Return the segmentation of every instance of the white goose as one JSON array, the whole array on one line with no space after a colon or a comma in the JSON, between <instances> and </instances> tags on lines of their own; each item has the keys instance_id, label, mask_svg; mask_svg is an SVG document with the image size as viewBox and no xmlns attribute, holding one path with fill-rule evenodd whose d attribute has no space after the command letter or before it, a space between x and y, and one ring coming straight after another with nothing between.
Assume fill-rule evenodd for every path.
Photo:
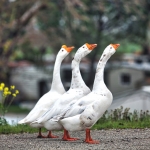
<instances>
[{"instance_id":1,"label":"white goose","mask_svg":"<svg viewBox=\"0 0 150 150\"><path fill-rule=\"evenodd\" d=\"M112 93L109 91L105 84L103 79L104 69L106 63L110 57L114 54L116 50L119 46L119 44L110 44L110 45L106 47L101 57L97 66L96 74L92 92L80 99L74 104L73 104L69 107L63 112L59 115L55 117L54 117L56 122L56 119L59 123L60 122L67 131L71 131L86 130L86 137L85 142L92 144L100 143L97 141L92 140L91 136L90 135L90 128L94 125L107 109L111 104L113 99Z\"/></svg>"},{"instance_id":2,"label":"white goose","mask_svg":"<svg viewBox=\"0 0 150 150\"><path fill-rule=\"evenodd\" d=\"M60 74L60 67L63 60L72 50L75 47L68 47L65 45L63 45L57 55L54 67L53 76L53 78L50 91L43 95L38 101L34 107L26 117L18 122L18 124L30 124L32 126L31 122L35 121L38 118L46 112L49 108L60 96L66 92L63 85L61 81ZM44 137L41 133L41 127L44 127L40 124L35 124L37 125L32 127L38 127L39 129L39 133L38 137L40 138ZM50 131L49 132L48 137L54 138L56 137L52 135Z\"/></svg>"},{"instance_id":3,"label":"white goose","mask_svg":"<svg viewBox=\"0 0 150 150\"><path fill-rule=\"evenodd\" d=\"M81 59L91 52L97 45L98 44L89 44L87 43L80 47L76 53L72 62L72 77L71 86L69 90L64 94L54 103L53 107L52 107L41 117L35 122L33 122L33 124L37 122L43 124L44 127L48 130L59 130L63 129L59 122L51 121L50 119L59 114L60 112L61 114L62 109L68 105L69 105L70 102L75 101L91 92L89 88L87 87L82 78L81 75L79 67L79 62L80 64ZM66 140L75 140L74 138L70 138L70 137L66 130L65 131L63 139Z\"/></svg>"}]
</instances>

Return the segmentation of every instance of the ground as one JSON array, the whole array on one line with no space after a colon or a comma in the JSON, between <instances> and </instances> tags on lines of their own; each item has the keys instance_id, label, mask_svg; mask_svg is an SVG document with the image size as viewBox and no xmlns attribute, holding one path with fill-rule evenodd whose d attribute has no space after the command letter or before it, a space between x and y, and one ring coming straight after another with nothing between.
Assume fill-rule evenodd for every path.
<instances>
[{"instance_id":1,"label":"ground","mask_svg":"<svg viewBox=\"0 0 150 150\"><path fill-rule=\"evenodd\" d=\"M20 134L16 134L0 135L0 150L150 150L150 128L147 129L125 129L97 130L92 130L91 133L93 139L101 141L100 142L100 144L88 144L84 143L85 134L84 131L75 132L71 132L70 135L74 137L80 138L80 140L72 142L64 141L61 140L62 134L62 132L54 132L52 133L59 136L59 138L55 139L46 139L48 138L42 139L36 138L37 134L30 134L26 133Z\"/></svg>"}]
</instances>

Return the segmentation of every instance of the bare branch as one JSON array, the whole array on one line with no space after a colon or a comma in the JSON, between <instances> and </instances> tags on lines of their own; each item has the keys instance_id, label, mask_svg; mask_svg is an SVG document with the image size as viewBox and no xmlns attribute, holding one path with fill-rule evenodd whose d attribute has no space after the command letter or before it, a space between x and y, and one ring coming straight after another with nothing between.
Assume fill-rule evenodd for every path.
<instances>
[{"instance_id":1,"label":"bare branch","mask_svg":"<svg viewBox=\"0 0 150 150\"><path fill-rule=\"evenodd\" d=\"M30 9L26 11L20 19L19 22L20 23L23 25L27 23L32 17L36 12L44 6L45 6L45 4L40 2L41 1L37 1Z\"/></svg>"}]
</instances>

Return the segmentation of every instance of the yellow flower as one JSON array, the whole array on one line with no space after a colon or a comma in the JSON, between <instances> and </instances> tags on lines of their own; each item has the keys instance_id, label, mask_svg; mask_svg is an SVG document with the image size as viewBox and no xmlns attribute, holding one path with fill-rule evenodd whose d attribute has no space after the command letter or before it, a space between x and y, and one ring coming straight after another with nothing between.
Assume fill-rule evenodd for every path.
<instances>
[{"instance_id":1,"label":"yellow flower","mask_svg":"<svg viewBox=\"0 0 150 150\"><path fill-rule=\"evenodd\" d=\"M2 85L1 87L0 85L0 91L4 90L3 89Z\"/></svg>"},{"instance_id":2,"label":"yellow flower","mask_svg":"<svg viewBox=\"0 0 150 150\"><path fill-rule=\"evenodd\" d=\"M8 95L12 94L10 93L12 92L8 91Z\"/></svg>"},{"instance_id":3,"label":"yellow flower","mask_svg":"<svg viewBox=\"0 0 150 150\"><path fill-rule=\"evenodd\" d=\"M0 86L3 87L6 85L3 83L1 83Z\"/></svg>"},{"instance_id":4,"label":"yellow flower","mask_svg":"<svg viewBox=\"0 0 150 150\"><path fill-rule=\"evenodd\" d=\"M5 97L6 96L8 95L8 91L4 91L3 93Z\"/></svg>"},{"instance_id":5,"label":"yellow flower","mask_svg":"<svg viewBox=\"0 0 150 150\"><path fill-rule=\"evenodd\" d=\"M13 97L17 97L16 96L15 92L13 95L12 93Z\"/></svg>"},{"instance_id":6,"label":"yellow flower","mask_svg":"<svg viewBox=\"0 0 150 150\"><path fill-rule=\"evenodd\" d=\"M11 89L15 89L15 86L13 85L9 87L11 87Z\"/></svg>"},{"instance_id":7,"label":"yellow flower","mask_svg":"<svg viewBox=\"0 0 150 150\"><path fill-rule=\"evenodd\" d=\"M5 86L4 91L8 92L6 91L9 91L9 89L10 88L6 87Z\"/></svg>"},{"instance_id":8,"label":"yellow flower","mask_svg":"<svg viewBox=\"0 0 150 150\"><path fill-rule=\"evenodd\" d=\"M17 90L16 89L15 94L19 94L19 91Z\"/></svg>"}]
</instances>

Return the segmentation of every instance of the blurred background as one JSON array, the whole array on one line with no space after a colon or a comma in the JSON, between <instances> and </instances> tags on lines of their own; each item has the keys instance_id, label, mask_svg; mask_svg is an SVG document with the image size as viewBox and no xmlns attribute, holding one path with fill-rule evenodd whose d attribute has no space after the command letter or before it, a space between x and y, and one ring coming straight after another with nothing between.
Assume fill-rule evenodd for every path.
<instances>
[{"instance_id":1,"label":"blurred background","mask_svg":"<svg viewBox=\"0 0 150 150\"><path fill-rule=\"evenodd\" d=\"M118 0L50 0L1 0L0 3L0 82L3 82L7 85L15 85L20 92L12 104L22 107L33 108L33 107L40 97L50 89L51 85L53 69L56 55L63 44L76 47L66 58L63 62L61 68L61 78L66 90L70 88L71 74L71 61L77 49L85 43L97 43L98 45L93 52L83 59L80 65L81 69L81 73L86 84L92 89L97 63L105 47L111 43L120 43L121 45L116 53L111 58L107 64L105 70L104 79L107 86L110 89L114 96L114 101L110 109L113 109L121 106L139 110L148 110L150 106L150 31L150 0L134 0L130 1Z\"/></svg>"}]
</instances>

